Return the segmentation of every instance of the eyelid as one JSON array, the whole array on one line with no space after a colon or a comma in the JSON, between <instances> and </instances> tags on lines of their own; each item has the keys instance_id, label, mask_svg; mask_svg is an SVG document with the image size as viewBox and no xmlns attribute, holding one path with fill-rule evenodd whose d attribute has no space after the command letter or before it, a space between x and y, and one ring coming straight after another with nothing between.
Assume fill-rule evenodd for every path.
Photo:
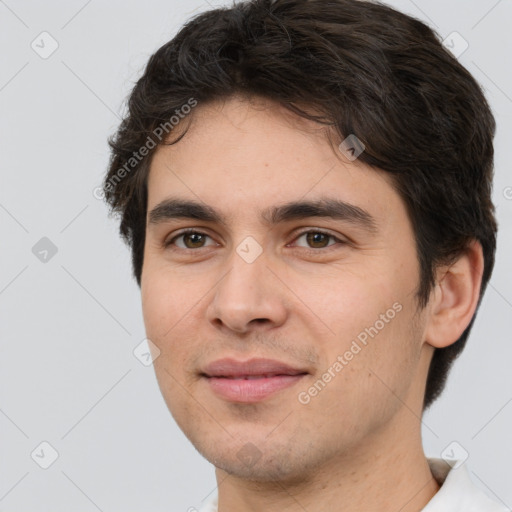
<instances>
[{"instance_id":1,"label":"eyelid","mask_svg":"<svg viewBox=\"0 0 512 512\"><path fill-rule=\"evenodd\" d=\"M201 230L203 228L184 228L184 229L174 234L169 238L165 238L162 245L164 249L169 247L172 244L174 244L175 240L185 235L190 234L197 234L202 235L208 237L213 240L213 237L207 233ZM191 250L198 250L196 249L184 249L180 247L177 247L178 250L182 250L186 251ZM203 246L198 249L204 248Z\"/></svg>"},{"instance_id":2,"label":"eyelid","mask_svg":"<svg viewBox=\"0 0 512 512\"><path fill-rule=\"evenodd\" d=\"M311 232L323 234L335 240L338 244L332 244L327 246L323 248L317 249L305 247L301 247L301 249L311 252L319 253L327 251L335 246L340 244L345 245L349 244L349 241L343 239L329 231L322 228L308 227L310 228L305 228L297 233L294 234L293 242L294 242L303 235Z\"/></svg>"}]
</instances>

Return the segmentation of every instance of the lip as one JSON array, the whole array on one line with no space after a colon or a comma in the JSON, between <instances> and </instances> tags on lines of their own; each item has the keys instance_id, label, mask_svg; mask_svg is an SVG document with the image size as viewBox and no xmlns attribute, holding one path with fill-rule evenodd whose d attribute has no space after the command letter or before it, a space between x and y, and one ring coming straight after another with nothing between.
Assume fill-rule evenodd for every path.
<instances>
[{"instance_id":1,"label":"lip","mask_svg":"<svg viewBox=\"0 0 512 512\"><path fill-rule=\"evenodd\" d=\"M220 397L228 401L246 403L253 403L261 401L295 384L308 374L307 370L294 367L280 361L270 359L256 358L245 361L238 361L234 359L224 358L215 361L207 365L201 375L208 383L212 391Z\"/></svg>"}]
</instances>

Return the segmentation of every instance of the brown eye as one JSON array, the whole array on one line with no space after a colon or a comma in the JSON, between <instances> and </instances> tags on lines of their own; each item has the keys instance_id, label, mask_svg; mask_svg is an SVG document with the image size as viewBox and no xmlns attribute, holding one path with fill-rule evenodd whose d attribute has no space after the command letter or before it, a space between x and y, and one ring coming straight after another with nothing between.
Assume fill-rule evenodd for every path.
<instances>
[{"instance_id":1,"label":"brown eye","mask_svg":"<svg viewBox=\"0 0 512 512\"><path fill-rule=\"evenodd\" d=\"M320 232L310 232L306 234L306 240L312 247L317 248L322 248L327 246L329 241L330 236Z\"/></svg>"},{"instance_id":2,"label":"brown eye","mask_svg":"<svg viewBox=\"0 0 512 512\"><path fill-rule=\"evenodd\" d=\"M183 234L183 239L184 243L187 248L194 248L201 247L204 242L205 235L198 233L188 233L184 235Z\"/></svg>"},{"instance_id":3,"label":"brown eye","mask_svg":"<svg viewBox=\"0 0 512 512\"><path fill-rule=\"evenodd\" d=\"M321 231L315 230L311 230L301 233L296 239L297 241L305 237L306 245L302 245L298 244L299 247L305 247L306 249L310 248L315 249L322 249L337 244L335 242L344 243L332 234ZM333 243L329 243L332 239Z\"/></svg>"},{"instance_id":4,"label":"brown eye","mask_svg":"<svg viewBox=\"0 0 512 512\"><path fill-rule=\"evenodd\" d=\"M167 242L165 244L165 248L175 244L177 248L186 250L187 249L196 249L206 247L205 242L207 238L212 238L204 233L192 230L188 230L177 235ZM181 241L181 243L176 243L176 241Z\"/></svg>"}]
</instances>

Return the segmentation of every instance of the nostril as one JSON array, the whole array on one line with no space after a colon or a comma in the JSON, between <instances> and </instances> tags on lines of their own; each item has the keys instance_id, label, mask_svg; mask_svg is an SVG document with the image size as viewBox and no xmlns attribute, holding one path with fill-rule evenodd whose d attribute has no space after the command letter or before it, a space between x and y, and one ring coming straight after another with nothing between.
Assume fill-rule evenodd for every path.
<instances>
[{"instance_id":1,"label":"nostril","mask_svg":"<svg viewBox=\"0 0 512 512\"><path fill-rule=\"evenodd\" d=\"M256 318L258 319L254 319L253 321L259 323L264 323L268 321L268 319L264 318Z\"/></svg>"}]
</instances>

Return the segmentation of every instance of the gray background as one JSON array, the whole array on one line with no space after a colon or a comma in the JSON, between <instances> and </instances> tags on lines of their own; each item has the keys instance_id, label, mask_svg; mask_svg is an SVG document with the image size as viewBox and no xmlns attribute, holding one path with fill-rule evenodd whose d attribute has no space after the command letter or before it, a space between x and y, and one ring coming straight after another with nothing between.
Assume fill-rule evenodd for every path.
<instances>
[{"instance_id":1,"label":"gray background","mask_svg":"<svg viewBox=\"0 0 512 512\"><path fill-rule=\"evenodd\" d=\"M132 353L145 337L138 288L131 277L130 254L117 235L117 221L108 218L106 206L94 196L108 163L107 137L116 129L125 99L151 53L173 36L180 25L193 13L227 2L159 0L153 2L82 0L48 2L0 0L0 172L0 341L0 511L182 511L198 506L216 488L213 467L199 456L174 423L160 394L152 368L143 364ZM511 1L428 0L396 0L388 3L430 24L444 38L456 30L470 45L459 59L483 86L497 118L495 200L500 230L496 267L469 343L451 373L447 390L424 418L424 444L427 455L438 457L455 440L455 453L466 450L473 480L495 498L512 507L511 471L512 377L510 372L512 315L512 176L510 172L512 123ZM60 46L45 60L31 48L32 40L40 52L51 50L52 40L38 35L46 30ZM48 469L40 468L52 455L42 442L48 442L60 455ZM47 241L39 242L46 236L58 250L41 261Z\"/></svg>"}]
</instances>

